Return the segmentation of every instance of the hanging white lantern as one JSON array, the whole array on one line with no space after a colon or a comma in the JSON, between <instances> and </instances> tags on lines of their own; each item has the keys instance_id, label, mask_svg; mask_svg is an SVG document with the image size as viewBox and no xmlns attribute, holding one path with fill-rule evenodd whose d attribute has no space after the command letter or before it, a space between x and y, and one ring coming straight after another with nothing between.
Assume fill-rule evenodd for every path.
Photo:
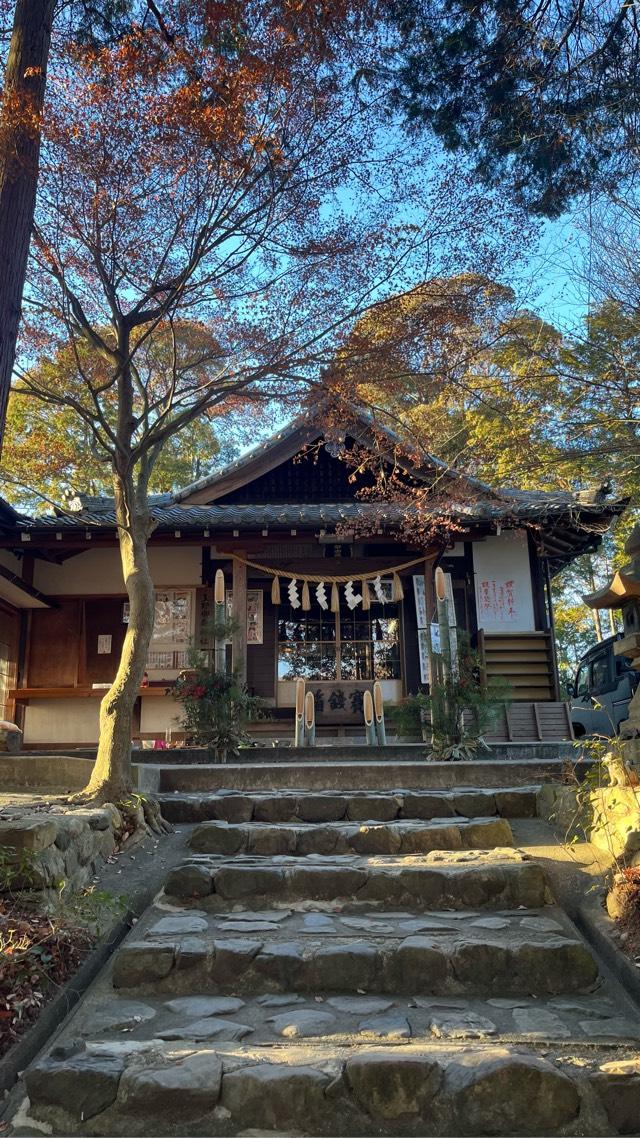
<instances>
[{"instance_id":1,"label":"hanging white lantern","mask_svg":"<svg viewBox=\"0 0 640 1138\"><path fill-rule=\"evenodd\" d=\"M320 582L316 589L316 599L320 607L325 611L329 609L329 604L326 590L326 586L324 582Z\"/></svg>"},{"instance_id":2,"label":"hanging white lantern","mask_svg":"<svg viewBox=\"0 0 640 1138\"><path fill-rule=\"evenodd\" d=\"M383 589L382 584L382 579L379 574L373 581L373 587L376 598L378 601L384 604L386 600Z\"/></svg>"},{"instance_id":3,"label":"hanging white lantern","mask_svg":"<svg viewBox=\"0 0 640 1138\"><path fill-rule=\"evenodd\" d=\"M345 587L345 599L350 610L354 610L362 600L362 595L354 593L353 581L351 579Z\"/></svg>"},{"instance_id":4,"label":"hanging white lantern","mask_svg":"<svg viewBox=\"0 0 640 1138\"><path fill-rule=\"evenodd\" d=\"M296 609L300 608L301 604L296 579L292 579L289 583L288 588L288 595L291 608Z\"/></svg>"}]
</instances>

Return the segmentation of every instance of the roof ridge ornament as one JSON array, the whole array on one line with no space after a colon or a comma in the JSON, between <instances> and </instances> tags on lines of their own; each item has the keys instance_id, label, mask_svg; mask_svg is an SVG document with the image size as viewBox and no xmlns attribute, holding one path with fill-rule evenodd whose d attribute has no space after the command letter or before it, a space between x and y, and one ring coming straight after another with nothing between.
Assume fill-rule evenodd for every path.
<instances>
[{"instance_id":1,"label":"roof ridge ornament","mask_svg":"<svg viewBox=\"0 0 640 1138\"><path fill-rule=\"evenodd\" d=\"M323 433L325 451L333 458L339 458L345 453L346 433L343 428L327 428Z\"/></svg>"}]
</instances>

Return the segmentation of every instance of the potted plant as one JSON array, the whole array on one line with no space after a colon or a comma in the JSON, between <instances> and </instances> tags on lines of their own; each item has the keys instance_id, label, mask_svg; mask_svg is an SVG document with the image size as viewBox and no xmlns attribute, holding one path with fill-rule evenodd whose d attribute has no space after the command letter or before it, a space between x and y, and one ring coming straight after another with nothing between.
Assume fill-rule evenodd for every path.
<instances>
[{"instance_id":1,"label":"potted plant","mask_svg":"<svg viewBox=\"0 0 640 1138\"><path fill-rule=\"evenodd\" d=\"M229 672L216 668L216 652L191 648L189 655L189 667L182 672L170 689L170 693L183 707L181 724L187 738L194 744L208 747L215 762L224 763L251 742L247 729L249 723L265 715L263 701L250 693L236 672ZM217 624L213 629L213 637L219 641L228 637L232 630L232 625L226 621L224 626Z\"/></svg>"}]
</instances>

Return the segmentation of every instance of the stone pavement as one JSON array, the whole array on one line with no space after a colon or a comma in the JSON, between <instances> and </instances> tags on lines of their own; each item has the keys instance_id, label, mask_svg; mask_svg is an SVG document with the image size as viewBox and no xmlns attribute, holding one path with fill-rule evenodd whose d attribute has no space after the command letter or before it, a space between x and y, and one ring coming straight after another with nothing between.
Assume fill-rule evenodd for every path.
<instances>
[{"instance_id":1,"label":"stone pavement","mask_svg":"<svg viewBox=\"0 0 640 1138\"><path fill-rule=\"evenodd\" d=\"M26 1100L14 1120L14 1133L113 1135L608 1135L640 1133L640 1023L635 1006L599 963L552 895L540 864L514 847L511 823L536 814L536 787L358 790L298 789L303 778L298 767L295 789L166 795L165 814L188 826L189 851L47 1053L26 1072ZM382 762L378 786L386 785Z\"/></svg>"}]
</instances>

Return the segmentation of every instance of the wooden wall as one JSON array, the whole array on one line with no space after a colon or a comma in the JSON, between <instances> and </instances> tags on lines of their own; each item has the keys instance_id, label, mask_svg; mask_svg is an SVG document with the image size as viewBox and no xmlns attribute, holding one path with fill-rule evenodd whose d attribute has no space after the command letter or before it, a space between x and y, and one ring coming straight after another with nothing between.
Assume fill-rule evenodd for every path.
<instances>
[{"instance_id":1,"label":"wooden wall","mask_svg":"<svg viewBox=\"0 0 640 1138\"><path fill-rule=\"evenodd\" d=\"M27 663L27 687L71 687L79 683L80 651L83 612L82 603L79 599L61 601L59 608L32 611Z\"/></svg>"},{"instance_id":2,"label":"wooden wall","mask_svg":"<svg viewBox=\"0 0 640 1138\"><path fill-rule=\"evenodd\" d=\"M14 706L13 701L9 701L7 695L8 690L14 687L16 682L18 639L19 641L19 614L9 606L0 601L0 719L7 719L14 722Z\"/></svg>"},{"instance_id":3,"label":"wooden wall","mask_svg":"<svg viewBox=\"0 0 640 1138\"><path fill-rule=\"evenodd\" d=\"M84 667L80 665L81 682L92 683L110 682L113 678L119 660L127 626L122 619L123 599L84 601L84 642L85 646ZM104 634L112 635L111 652L107 654L98 654L98 637Z\"/></svg>"}]
</instances>

